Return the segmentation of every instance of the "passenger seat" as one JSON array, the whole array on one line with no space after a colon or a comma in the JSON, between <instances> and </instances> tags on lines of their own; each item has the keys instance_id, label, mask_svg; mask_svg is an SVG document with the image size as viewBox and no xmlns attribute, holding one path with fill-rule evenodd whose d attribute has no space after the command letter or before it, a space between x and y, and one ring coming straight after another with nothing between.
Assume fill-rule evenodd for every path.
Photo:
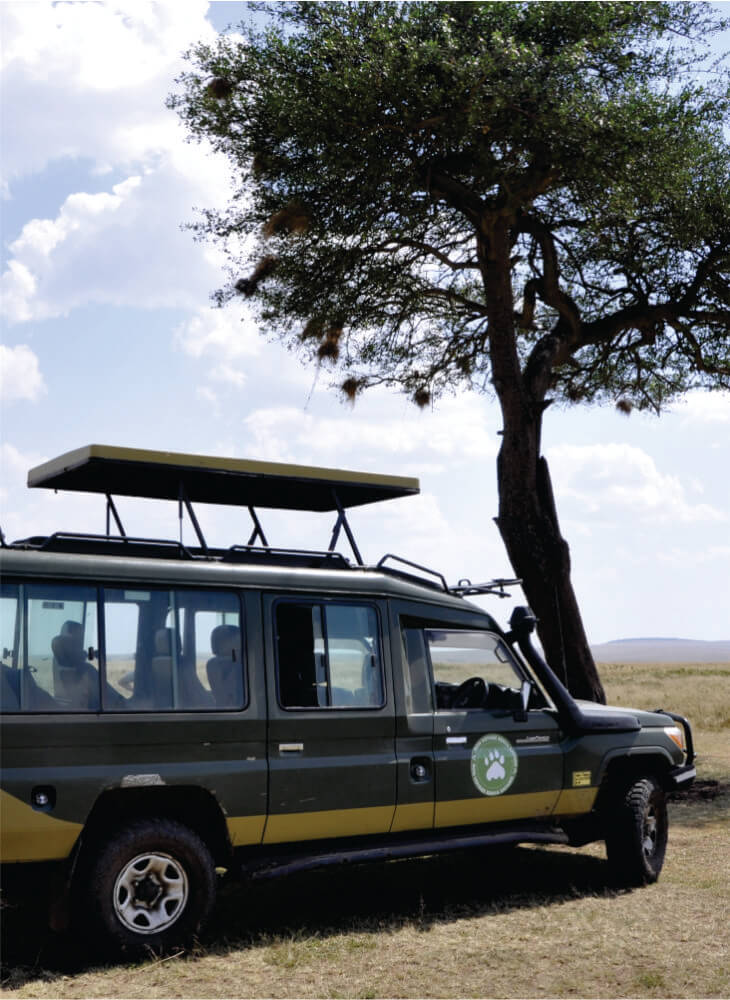
<instances>
[{"instance_id":1,"label":"passenger seat","mask_svg":"<svg viewBox=\"0 0 730 1000\"><path fill-rule=\"evenodd\" d=\"M97 670L87 659L83 644L83 628L80 623L68 620L62 626L60 634L52 639L51 646L54 659L54 693L60 705L72 710L87 711L98 711L100 707L99 694L99 675Z\"/></svg>"},{"instance_id":2,"label":"passenger seat","mask_svg":"<svg viewBox=\"0 0 730 1000\"><path fill-rule=\"evenodd\" d=\"M243 702L242 668L241 659L241 631L236 625L220 625L213 629L210 640L213 657L209 659L206 667L208 680L217 707L224 708L242 707Z\"/></svg>"}]
</instances>

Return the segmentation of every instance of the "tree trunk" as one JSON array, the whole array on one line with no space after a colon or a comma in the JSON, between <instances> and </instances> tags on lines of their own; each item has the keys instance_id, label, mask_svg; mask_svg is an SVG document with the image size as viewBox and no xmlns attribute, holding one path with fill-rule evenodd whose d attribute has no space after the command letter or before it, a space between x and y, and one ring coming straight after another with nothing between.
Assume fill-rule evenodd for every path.
<instances>
[{"instance_id":1,"label":"tree trunk","mask_svg":"<svg viewBox=\"0 0 730 1000\"><path fill-rule=\"evenodd\" d=\"M533 381L532 389L527 388L517 349L510 258L510 221L506 215L484 215L477 236L477 252L483 281L489 321L489 344L493 383L501 405L504 423L502 445L498 458L499 527L513 570L522 579L524 592L538 620L538 633L548 662L574 696L605 703L605 696L589 646L571 582L569 549L560 532L547 464L539 453L545 390L549 384L549 357L541 365L542 379Z\"/></svg>"},{"instance_id":2,"label":"tree trunk","mask_svg":"<svg viewBox=\"0 0 730 1000\"><path fill-rule=\"evenodd\" d=\"M539 431L527 435L528 448L523 440L518 449L511 447L512 434L505 428L503 444L498 459L499 514L497 523L515 573L522 579L524 592L538 620L538 632L547 661L575 697L605 703L605 695L585 633L580 612L571 581L569 546L561 536L546 459L536 452L528 459L529 441L539 442ZM524 487L531 479L537 484L534 492ZM526 468L524 463L529 460L533 469Z\"/></svg>"}]
</instances>

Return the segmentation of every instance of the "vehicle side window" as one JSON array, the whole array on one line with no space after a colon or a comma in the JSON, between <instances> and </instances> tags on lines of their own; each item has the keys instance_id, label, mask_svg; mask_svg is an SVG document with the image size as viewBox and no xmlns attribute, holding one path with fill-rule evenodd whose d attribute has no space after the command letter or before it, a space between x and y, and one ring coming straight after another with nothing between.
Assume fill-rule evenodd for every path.
<instances>
[{"instance_id":1,"label":"vehicle side window","mask_svg":"<svg viewBox=\"0 0 730 1000\"><path fill-rule=\"evenodd\" d=\"M285 708L380 708L384 703L384 689L377 614L373 607L350 604L290 602L282 601L275 606L275 618L277 654L277 679L280 704Z\"/></svg>"},{"instance_id":2,"label":"vehicle side window","mask_svg":"<svg viewBox=\"0 0 730 1000\"><path fill-rule=\"evenodd\" d=\"M100 707L100 687L96 588L52 583L22 585L2 584L2 707L5 712L97 712Z\"/></svg>"},{"instance_id":3,"label":"vehicle side window","mask_svg":"<svg viewBox=\"0 0 730 1000\"><path fill-rule=\"evenodd\" d=\"M104 590L106 668L109 685L105 694L105 707L111 710L143 711L241 709L244 704L243 648L240 603L237 594L222 592L131 588Z\"/></svg>"},{"instance_id":4,"label":"vehicle side window","mask_svg":"<svg viewBox=\"0 0 730 1000\"><path fill-rule=\"evenodd\" d=\"M424 631L432 667L436 705L437 709L512 708L523 678L503 641L499 636L487 632L428 629Z\"/></svg>"}]
</instances>

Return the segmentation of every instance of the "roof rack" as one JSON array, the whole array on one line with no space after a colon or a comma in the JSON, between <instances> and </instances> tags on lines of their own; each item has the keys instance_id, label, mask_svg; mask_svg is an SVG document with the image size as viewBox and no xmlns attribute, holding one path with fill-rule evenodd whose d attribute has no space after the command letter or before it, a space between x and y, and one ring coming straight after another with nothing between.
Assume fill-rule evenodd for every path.
<instances>
[{"instance_id":1,"label":"roof rack","mask_svg":"<svg viewBox=\"0 0 730 1000\"><path fill-rule=\"evenodd\" d=\"M482 595L489 595L504 598L510 596L504 588L521 585L522 579L496 578L488 582L472 584L470 580L465 578L458 581L457 585L449 586L441 573L419 564L388 552L377 564L376 568L391 575L417 581L423 585L441 589L447 593L462 597ZM385 564L390 560L399 563L397 568ZM409 572L409 569L417 572Z\"/></svg>"},{"instance_id":2,"label":"roof rack","mask_svg":"<svg viewBox=\"0 0 730 1000\"><path fill-rule=\"evenodd\" d=\"M391 575L416 581L427 586L436 587L449 594L450 590L444 577L441 573L388 552L378 562L376 568ZM418 575L406 570L385 565L390 560L418 571Z\"/></svg>"},{"instance_id":3,"label":"roof rack","mask_svg":"<svg viewBox=\"0 0 730 1000\"><path fill-rule=\"evenodd\" d=\"M522 584L522 579L514 578L510 579L502 578L497 578L490 581L483 583L472 584L470 580L466 579L459 580L457 584L449 588L450 592L462 596L490 595L504 598L510 596L503 588L517 586Z\"/></svg>"},{"instance_id":4,"label":"roof rack","mask_svg":"<svg viewBox=\"0 0 730 1000\"><path fill-rule=\"evenodd\" d=\"M29 471L28 487L100 493L106 495L106 536L59 533L45 540L31 538L16 544L28 547L85 547L96 552L102 543L118 553L161 554L181 558L254 559L264 552L269 559L299 560L297 551L271 548L255 508L262 508L337 513L326 553L300 553L304 561L325 557L333 564L336 545L343 530L359 567L364 564L345 513L348 508L419 493L418 479L287 464L127 448L91 444L62 455ZM180 542L128 538L113 497L119 495L178 501ZM247 507L254 527L246 545L224 550L209 548L192 506L193 501ZM183 510L187 511L199 544L199 550L182 545ZM119 536L111 533L112 519Z\"/></svg>"},{"instance_id":5,"label":"roof rack","mask_svg":"<svg viewBox=\"0 0 730 1000\"><path fill-rule=\"evenodd\" d=\"M35 536L13 542L11 547L44 551L102 555L121 555L131 557L145 557L176 558L182 560L209 560L232 563L265 563L280 566L295 566L301 568L351 568L351 562L339 552L282 549L253 546L235 545L225 549L191 547L174 540L63 532L57 532L49 536Z\"/></svg>"},{"instance_id":6,"label":"roof rack","mask_svg":"<svg viewBox=\"0 0 730 1000\"><path fill-rule=\"evenodd\" d=\"M0 529L0 546L48 551L261 564L307 568L347 569L356 567L335 548L343 530L349 542L358 568L365 567L346 516L348 508L419 493L418 479L296 465L98 445L89 445L64 454L29 471L28 487L100 493L106 496L106 534L57 532L49 536L34 536L8 544ZM262 508L337 513L327 550L303 550L271 547L255 509ZM113 495L178 501L179 540L127 536ZM500 578L481 584L465 579L450 587L442 573L388 552L375 566L379 571L461 597L485 594L507 597L506 587L518 586L522 580ZM246 507L252 520L252 532L246 544L235 544L226 549L208 546L192 506L193 501ZM182 544L183 509L187 512L197 537L198 546ZM118 534L112 534L112 521Z\"/></svg>"}]
</instances>

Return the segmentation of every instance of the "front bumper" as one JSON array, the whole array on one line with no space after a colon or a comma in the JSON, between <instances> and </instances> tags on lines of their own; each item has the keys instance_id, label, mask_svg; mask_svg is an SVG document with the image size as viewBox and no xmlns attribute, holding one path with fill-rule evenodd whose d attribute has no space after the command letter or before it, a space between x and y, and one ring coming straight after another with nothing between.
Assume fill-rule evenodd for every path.
<instances>
[{"instance_id":1,"label":"front bumper","mask_svg":"<svg viewBox=\"0 0 730 1000\"><path fill-rule=\"evenodd\" d=\"M665 715L682 726L685 736L685 764L671 769L667 777L666 790L683 790L689 787L696 777L696 771L694 764L696 757L692 729L688 719L676 713L661 709L656 709L657 713Z\"/></svg>"},{"instance_id":2,"label":"front bumper","mask_svg":"<svg viewBox=\"0 0 730 1000\"><path fill-rule=\"evenodd\" d=\"M678 766L669 771L666 782L666 787L668 791L684 790L688 788L696 778L696 769L693 764L687 764Z\"/></svg>"}]
</instances>

